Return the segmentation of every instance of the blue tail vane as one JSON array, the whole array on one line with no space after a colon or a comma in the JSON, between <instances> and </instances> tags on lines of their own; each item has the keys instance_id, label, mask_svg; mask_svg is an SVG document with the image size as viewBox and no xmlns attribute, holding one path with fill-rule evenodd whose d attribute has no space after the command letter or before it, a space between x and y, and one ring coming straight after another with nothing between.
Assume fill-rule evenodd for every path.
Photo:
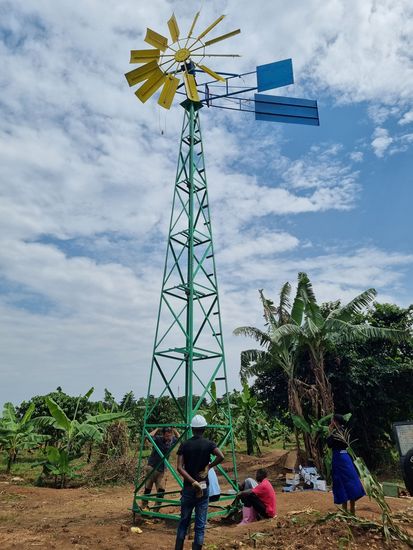
<instances>
[{"instance_id":1,"label":"blue tail vane","mask_svg":"<svg viewBox=\"0 0 413 550\"><path fill-rule=\"evenodd\" d=\"M204 96L199 103L211 107L255 113L255 119L259 121L266 121L299 124L315 126L320 126L317 101L283 96L276 96L259 93L265 91L288 86L294 83L293 66L291 58L258 66L255 71L242 74L219 73L225 77L225 86L215 81L205 83Z\"/></svg>"},{"instance_id":2,"label":"blue tail vane","mask_svg":"<svg viewBox=\"0 0 413 550\"><path fill-rule=\"evenodd\" d=\"M311 100L261 94L255 94L255 120L302 124L319 126L319 119L317 101Z\"/></svg>"},{"instance_id":3,"label":"blue tail vane","mask_svg":"<svg viewBox=\"0 0 413 550\"><path fill-rule=\"evenodd\" d=\"M287 59L281 61L270 63L265 65L257 66L257 90L260 92L272 89L289 85L294 83L292 61L291 59Z\"/></svg>"}]
</instances>

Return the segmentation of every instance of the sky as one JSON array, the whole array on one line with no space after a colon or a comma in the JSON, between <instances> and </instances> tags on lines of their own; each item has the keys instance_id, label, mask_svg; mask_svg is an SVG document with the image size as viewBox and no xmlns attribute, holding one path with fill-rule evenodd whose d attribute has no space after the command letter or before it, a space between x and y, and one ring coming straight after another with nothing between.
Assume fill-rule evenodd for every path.
<instances>
[{"instance_id":1,"label":"sky","mask_svg":"<svg viewBox=\"0 0 413 550\"><path fill-rule=\"evenodd\" d=\"M169 112L159 108L155 97L141 105L125 80L131 49L145 48L144 38L147 26L167 36L167 21L174 11L182 32L189 28L195 12L200 9L199 32L222 14L227 15L211 37L240 28L242 33L217 46L217 51L242 55L209 63L213 69L240 74L255 70L258 65L293 58L295 84L270 93L318 100L320 127L256 122L253 114L204 108L201 117L230 389L239 386L239 358L241 350L255 346L254 342L231 335L241 325L264 326L257 289L275 299L283 282L295 282L298 271L308 272L319 302L340 299L346 302L367 288L375 287L379 301L407 306L413 302L413 261L411 212L413 195L413 3L409 0L255 0L168 1L94 0L3 0L0 6L0 403L21 401L59 387L75 396L95 386L98 399L106 386L118 399L131 389L137 397L146 394L155 328L183 112L177 101Z\"/></svg>"}]
</instances>

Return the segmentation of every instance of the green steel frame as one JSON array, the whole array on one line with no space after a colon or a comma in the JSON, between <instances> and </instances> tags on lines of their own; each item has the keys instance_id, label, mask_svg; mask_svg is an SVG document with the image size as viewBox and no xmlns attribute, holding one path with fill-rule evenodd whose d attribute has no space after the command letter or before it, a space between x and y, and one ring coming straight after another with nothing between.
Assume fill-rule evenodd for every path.
<instances>
[{"instance_id":1,"label":"green steel frame","mask_svg":"<svg viewBox=\"0 0 413 550\"><path fill-rule=\"evenodd\" d=\"M229 490L217 503L210 504L209 517L227 514L234 498L232 491L237 490L238 484L232 424L227 382L225 359L213 242L199 113L202 104L187 100L181 103L185 110L181 138L161 295L152 360L132 510L137 515L178 519L177 513L165 513L158 510L179 506L179 491L166 492L164 498L142 494L145 482L152 473L147 467L147 462L143 456L145 440L157 449L164 462L166 471L182 488L182 481L167 455L162 454L149 432L171 424L181 433L175 448L191 435L190 424L193 417L200 412L200 407L204 399L217 403L217 393L224 395L219 401L222 423L209 425L220 449L225 447L226 462L230 451L231 467L226 470L219 466L219 470L226 480ZM163 396L171 397L181 422L175 423L159 423ZM153 503L157 508L145 509L141 504ZM201 397L195 404L193 395ZM155 390L158 397L152 397ZM179 395L183 388L183 398Z\"/></svg>"}]
</instances>

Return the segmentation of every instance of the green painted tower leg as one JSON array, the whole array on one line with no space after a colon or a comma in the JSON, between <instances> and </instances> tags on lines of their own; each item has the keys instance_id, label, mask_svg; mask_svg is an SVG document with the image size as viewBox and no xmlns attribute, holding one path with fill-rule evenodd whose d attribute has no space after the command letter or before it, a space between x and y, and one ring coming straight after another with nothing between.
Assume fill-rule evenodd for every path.
<instances>
[{"instance_id":1,"label":"green painted tower leg","mask_svg":"<svg viewBox=\"0 0 413 550\"><path fill-rule=\"evenodd\" d=\"M203 412L207 402L213 405L208 408L217 412L214 416L210 413L207 437L215 441L225 454L225 464L231 464L225 469L218 466L223 493L219 502L210 507L210 516L227 513L226 505L233 500L233 492L238 486L230 405L229 401L220 309L203 147L199 117L199 110L202 105L187 100L181 105L185 108L174 193L161 295L153 352L133 504L133 511L145 516L178 517L176 512L168 513L172 506L179 505L179 490L167 490L163 499L158 501L155 493L142 495L145 483L153 473L147 466L147 461L142 455L146 441L157 449L164 463L166 476L175 480L174 485L182 488L182 481L175 469L175 458L163 454L158 448L151 432L166 426L174 426L180 434L176 447L191 435L189 427L193 416ZM157 510L145 508L149 504L156 505ZM166 402L169 408L165 410Z\"/></svg>"}]
</instances>

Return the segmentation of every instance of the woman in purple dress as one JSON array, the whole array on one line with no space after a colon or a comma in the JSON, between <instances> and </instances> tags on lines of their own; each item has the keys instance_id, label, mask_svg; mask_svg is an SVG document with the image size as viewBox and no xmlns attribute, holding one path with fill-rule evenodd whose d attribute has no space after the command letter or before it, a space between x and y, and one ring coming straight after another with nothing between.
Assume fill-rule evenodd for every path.
<instances>
[{"instance_id":1,"label":"woman in purple dress","mask_svg":"<svg viewBox=\"0 0 413 550\"><path fill-rule=\"evenodd\" d=\"M335 414L329 427L330 431L330 435L327 439L327 444L332 450L332 475L334 503L338 505L342 505L344 510L347 511L347 504L350 500L350 513L355 515L355 501L364 496L365 492L355 467L351 458L347 451L348 444L343 434L345 428L346 422L343 416L339 414Z\"/></svg>"}]
</instances>

